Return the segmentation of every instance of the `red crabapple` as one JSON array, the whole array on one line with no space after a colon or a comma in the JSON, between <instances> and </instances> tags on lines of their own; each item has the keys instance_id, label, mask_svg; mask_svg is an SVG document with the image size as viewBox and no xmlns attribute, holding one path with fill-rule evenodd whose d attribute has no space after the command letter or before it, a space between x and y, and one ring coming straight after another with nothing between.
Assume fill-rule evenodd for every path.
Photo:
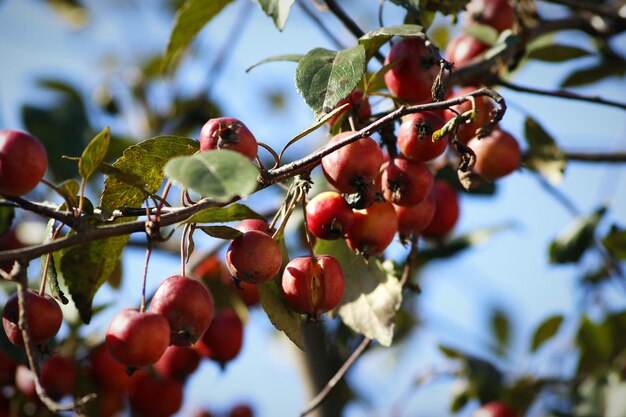
<instances>
[{"instance_id":1,"label":"red crabapple","mask_svg":"<svg viewBox=\"0 0 626 417\"><path fill-rule=\"evenodd\" d=\"M0 130L0 193L12 196L20 196L26 194L36 187L46 173L48 162L46 150L39 140L30 134L20 131L7 129L5 130Z\"/></svg>"},{"instance_id":2,"label":"red crabapple","mask_svg":"<svg viewBox=\"0 0 626 417\"><path fill-rule=\"evenodd\" d=\"M44 344L50 339L56 335L60 328L62 323L63 317L61 309L57 302L48 294L40 295L34 290L28 289L26 292L26 322L32 344L37 345ZM6 302L3 312L3 326L7 336L12 343L19 346L24 346L24 342L21 330L18 325L19 317L18 297L16 292Z\"/></svg>"},{"instance_id":3,"label":"red crabapple","mask_svg":"<svg viewBox=\"0 0 626 417\"><path fill-rule=\"evenodd\" d=\"M489 135L483 138L474 138L468 142L468 146L473 150L476 155L476 161L473 170L488 180L495 180L511 173L519 168L521 161L521 149L516 139L507 132L499 129L493 129Z\"/></svg>"},{"instance_id":4,"label":"red crabapple","mask_svg":"<svg viewBox=\"0 0 626 417\"><path fill-rule=\"evenodd\" d=\"M428 226L422 230L421 235L427 238L440 239L446 236L454 227L459 217L460 207L457 193L445 180L435 180L431 194L435 202L435 212L433 218Z\"/></svg>"},{"instance_id":5,"label":"red crabapple","mask_svg":"<svg viewBox=\"0 0 626 417\"><path fill-rule=\"evenodd\" d=\"M176 275L164 280L157 289L151 301L150 306L151 311L162 315L168 320L171 333L171 344L178 346L191 346L199 339L209 326L214 314L213 300L210 291L199 281L184 276Z\"/></svg>"},{"instance_id":6,"label":"red crabapple","mask_svg":"<svg viewBox=\"0 0 626 417\"><path fill-rule=\"evenodd\" d=\"M388 245L392 242L398 227L397 216L392 204L386 200L382 202L376 202L366 209L360 210L355 210L355 219L352 227L346 237L346 242L351 249L356 250L366 256L369 256L381 254Z\"/></svg>"},{"instance_id":7,"label":"red crabapple","mask_svg":"<svg viewBox=\"0 0 626 417\"><path fill-rule=\"evenodd\" d=\"M299 313L314 317L333 309L339 304L343 295L345 279L341 266L335 258L329 255L320 255L314 257L310 256L298 257L291 260L286 266L283 273L281 284L282 293L286 304Z\"/></svg>"},{"instance_id":8,"label":"red crabapple","mask_svg":"<svg viewBox=\"0 0 626 417\"><path fill-rule=\"evenodd\" d=\"M130 367L140 367L155 363L162 355L170 343L170 329L168 321L163 315L152 312L143 312L130 308L126 308L119 312L112 320L107 331L105 341L110 354L119 362Z\"/></svg>"},{"instance_id":9,"label":"red crabapple","mask_svg":"<svg viewBox=\"0 0 626 417\"><path fill-rule=\"evenodd\" d=\"M436 158L444 152L447 146L447 136L435 141L432 138L432 134L443 127L445 123L444 119L438 114L428 111L407 115L398 129L397 140L399 149L406 158L413 161L426 162Z\"/></svg>"},{"instance_id":10,"label":"red crabapple","mask_svg":"<svg viewBox=\"0 0 626 417\"><path fill-rule=\"evenodd\" d=\"M426 102L431 100L431 92L432 86L438 73L438 67L435 58L423 39L413 37L403 39L395 43L391 48L384 62L385 65L396 63L383 75L386 85L392 95L411 104Z\"/></svg>"},{"instance_id":11,"label":"red crabapple","mask_svg":"<svg viewBox=\"0 0 626 417\"><path fill-rule=\"evenodd\" d=\"M241 153L249 159L254 160L258 152L258 144L254 136L246 126L238 119L231 117L220 117L211 119L205 123L200 132L200 151L225 149Z\"/></svg>"},{"instance_id":12,"label":"red crabapple","mask_svg":"<svg viewBox=\"0 0 626 417\"><path fill-rule=\"evenodd\" d=\"M426 163L412 161L407 159L398 157L391 160L383 165L382 178L382 182L385 198L394 204L399 205L412 205L417 204L424 200L429 194L433 184L433 176Z\"/></svg>"},{"instance_id":13,"label":"red crabapple","mask_svg":"<svg viewBox=\"0 0 626 417\"><path fill-rule=\"evenodd\" d=\"M415 205L407 206L402 206L394 205L398 219L398 232L402 235L406 236L412 233L418 233L430 224L435 215L435 202L433 197L430 194L425 200Z\"/></svg>"},{"instance_id":14,"label":"red crabapple","mask_svg":"<svg viewBox=\"0 0 626 417\"><path fill-rule=\"evenodd\" d=\"M345 104L349 104L348 106L328 120L328 124L331 126L335 125L344 115L348 116L353 115L355 116L355 121L359 122L368 119L371 115L371 108L369 102L364 97L364 91L357 89L355 89L345 98L338 103L336 107L340 107ZM347 117L343 121L347 120Z\"/></svg>"},{"instance_id":15,"label":"red crabapple","mask_svg":"<svg viewBox=\"0 0 626 417\"><path fill-rule=\"evenodd\" d=\"M236 313L231 309L225 309L217 312L212 323L195 347L202 355L217 362L223 367L230 361L234 359L240 352L243 342L243 323Z\"/></svg>"},{"instance_id":16,"label":"red crabapple","mask_svg":"<svg viewBox=\"0 0 626 417\"><path fill-rule=\"evenodd\" d=\"M144 370L133 375L129 393L129 401L133 416L138 417L168 417L174 414L181 408L183 399L183 384L179 380L168 378L164 378Z\"/></svg>"},{"instance_id":17,"label":"red crabapple","mask_svg":"<svg viewBox=\"0 0 626 417\"><path fill-rule=\"evenodd\" d=\"M509 406L502 402L494 401L485 404L474 412L473 417L519 417L518 413Z\"/></svg>"},{"instance_id":18,"label":"red crabapple","mask_svg":"<svg viewBox=\"0 0 626 417\"><path fill-rule=\"evenodd\" d=\"M351 208L339 193L332 191L327 191L317 195L306 204L306 219L308 228L313 235L321 239L327 239L331 240L343 237L350 228L354 220L354 214Z\"/></svg>"},{"instance_id":19,"label":"red crabapple","mask_svg":"<svg viewBox=\"0 0 626 417\"><path fill-rule=\"evenodd\" d=\"M226 258L226 264L231 275L239 280L253 284L258 284L267 281L277 275L282 264L282 257L280 249L275 240L269 235L263 232L255 230L244 233L232 241L227 251Z\"/></svg>"},{"instance_id":20,"label":"red crabapple","mask_svg":"<svg viewBox=\"0 0 626 417\"><path fill-rule=\"evenodd\" d=\"M470 35L466 34L460 34L452 39L448 44L445 52L446 58L449 62L453 63L456 68L461 68L469 63L484 52L489 49L489 45L482 42Z\"/></svg>"},{"instance_id":21,"label":"red crabapple","mask_svg":"<svg viewBox=\"0 0 626 417\"><path fill-rule=\"evenodd\" d=\"M183 381L197 369L199 365L201 357L198 351L191 347L169 346L159 360L154 365L155 371L165 378L173 378Z\"/></svg>"},{"instance_id":22,"label":"red crabapple","mask_svg":"<svg viewBox=\"0 0 626 417\"><path fill-rule=\"evenodd\" d=\"M465 26L477 23L491 26L499 32L512 28L515 17L513 8L508 0L472 0L467 4L466 11L463 16L463 21Z\"/></svg>"}]
</instances>

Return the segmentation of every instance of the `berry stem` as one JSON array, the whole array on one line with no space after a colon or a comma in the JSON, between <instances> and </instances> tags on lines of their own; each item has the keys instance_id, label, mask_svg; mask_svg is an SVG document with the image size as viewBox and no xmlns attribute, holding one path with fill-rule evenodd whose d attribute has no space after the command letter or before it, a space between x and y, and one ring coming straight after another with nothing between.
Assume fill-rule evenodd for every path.
<instances>
[{"instance_id":1,"label":"berry stem","mask_svg":"<svg viewBox=\"0 0 626 417\"><path fill-rule=\"evenodd\" d=\"M86 179L84 176L81 180L79 198L79 205L77 211L77 216L78 216L83 213L84 203L84 196L86 184Z\"/></svg>"},{"instance_id":2,"label":"berry stem","mask_svg":"<svg viewBox=\"0 0 626 417\"><path fill-rule=\"evenodd\" d=\"M148 267L149 262L152 251L153 243L152 238L148 237L145 259L144 269L143 274L142 291L141 296L141 302L139 311L142 313L145 311L146 305L146 287Z\"/></svg>"}]
</instances>

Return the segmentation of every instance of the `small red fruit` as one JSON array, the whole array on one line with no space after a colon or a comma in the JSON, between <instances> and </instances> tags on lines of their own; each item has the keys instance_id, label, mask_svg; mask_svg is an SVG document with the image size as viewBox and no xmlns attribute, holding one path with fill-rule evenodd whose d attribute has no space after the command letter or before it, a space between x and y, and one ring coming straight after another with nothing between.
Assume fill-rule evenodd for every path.
<instances>
[{"instance_id":1,"label":"small red fruit","mask_svg":"<svg viewBox=\"0 0 626 417\"><path fill-rule=\"evenodd\" d=\"M329 183L342 193L365 193L371 188L383 162L383 154L381 149L373 139L369 137L365 137L349 144L341 148L322 158L322 169ZM356 132L343 132L334 136L328 143L327 147L332 146L346 137Z\"/></svg>"},{"instance_id":2,"label":"small red fruit","mask_svg":"<svg viewBox=\"0 0 626 417\"><path fill-rule=\"evenodd\" d=\"M179 381L175 379L163 378L146 371L141 371L133 376L129 394L129 401L133 416L138 417L168 417L174 414L181 408L183 399L183 384Z\"/></svg>"},{"instance_id":3,"label":"small red fruit","mask_svg":"<svg viewBox=\"0 0 626 417\"><path fill-rule=\"evenodd\" d=\"M295 311L312 317L316 317L336 307L340 302L344 292L345 278L339 262L333 257L329 255L320 255L313 257L309 256L294 258L287 265L283 273L281 287L285 302Z\"/></svg>"},{"instance_id":4,"label":"small red fruit","mask_svg":"<svg viewBox=\"0 0 626 417\"><path fill-rule=\"evenodd\" d=\"M251 407L245 404L238 404L233 407L230 411L228 415L228 417L254 417L254 413Z\"/></svg>"},{"instance_id":5,"label":"small red fruit","mask_svg":"<svg viewBox=\"0 0 626 417\"><path fill-rule=\"evenodd\" d=\"M42 364L41 369L41 385L49 396L54 400L58 400L67 395L71 395L74 391L77 379L77 371L75 363L71 360L67 358L59 356L51 356L47 361Z\"/></svg>"},{"instance_id":6,"label":"small red fruit","mask_svg":"<svg viewBox=\"0 0 626 417\"><path fill-rule=\"evenodd\" d=\"M152 312L163 315L169 323L171 334L171 344L178 346L191 346L199 339L209 326L214 314L213 298L207 288L199 281L184 276L176 275L164 280L157 289L150 303L150 308Z\"/></svg>"},{"instance_id":7,"label":"small red fruit","mask_svg":"<svg viewBox=\"0 0 626 417\"><path fill-rule=\"evenodd\" d=\"M127 368L115 359L110 353L105 343L94 349L89 356L89 361L91 365L91 373L98 387L104 391L116 391L120 393L126 393L130 385L131 378L127 372Z\"/></svg>"},{"instance_id":8,"label":"small red fruit","mask_svg":"<svg viewBox=\"0 0 626 417\"><path fill-rule=\"evenodd\" d=\"M354 211L355 215L355 219L352 227L346 237L346 242L351 249L358 251L366 256L379 255L392 242L398 227L397 216L392 204L386 200L382 202L376 202L366 209Z\"/></svg>"},{"instance_id":9,"label":"small red fruit","mask_svg":"<svg viewBox=\"0 0 626 417\"><path fill-rule=\"evenodd\" d=\"M171 378L183 381L197 369L199 365L201 357L199 353L196 349L189 347L169 346L159 360L154 365L155 371L165 378Z\"/></svg>"},{"instance_id":10,"label":"small red fruit","mask_svg":"<svg viewBox=\"0 0 626 417\"><path fill-rule=\"evenodd\" d=\"M355 119L355 121L363 121L367 119L371 116L371 108L369 102L364 97L364 92L361 90L355 89L345 98L338 103L336 107L340 107L345 104L349 104L348 106L328 120L328 124L331 126L335 125L338 121L346 115L346 118L342 120L345 122L348 116L352 115Z\"/></svg>"},{"instance_id":11,"label":"small red fruit","mask_svg":"<svg viewBox=\"0 0 626 417\"><path fill-rule=\"evenodd\" d=\"M246 126L238 119L231 117L220 117L211 119L205 123L200 132L200 151L225 149L238 152L242 154L251 160L254 160L258 152L258 144L254 136Z\"/></svg>"},{"instance_id":12,"label":"small red fruit","mask_svg":"<svg viewBox=\"0 0 626 417\"><path fill-rule=\"evenodd\" d=\"M15 386L17 390L27 397L32 398L36 398L37 396L33 372L26 366L21 364L17 366L15 376Z\"/></svg>"},{"instance_id":13,"label":"small red fruit","mask_svg":"<svg viewBox=\"0 0 626 417\"><path fill-rule=\"evenodd\" d=\"M50 296L46 294L40 295L35 291L28 289L26 292L26 321L30 337L33 345L39 345L43 344L56 335L60 328L62 323L63 317L61 309L57 302ZM16 292L7 301L3 313L3 326L7 336L12 343L19 346L24 346L24 342L21 330L18 325L19 317L18 297Z\"/></svg>"},{"instance_id":14,"label":"small red fruit","mask_svg":"<svg viewBox=\"0 0 626 417\"><path fill-rule=\"evenodd\" d=\"M469 63L484 52L489 49L490 46L467 34L460 34L452 39L447 46L445 53L447 60L453 64L457 68L463 67Z\"/></svg>"},{"instance_id":15,"label":"small red fruit","mask_svg":"<svg viewBox=\"0 0 626 417\"><path fill-rule=\"evenodd\" d=\"M445 122L441 116L433 112L427 111L409 115L404 119L398 131L397 138L398 147L404 156L408 159L414 161L427 162L437 157L443 153L447 146L447 136L433 142L432 134L443 127Z\"/></svg>"},{"instance_id":16,"label":"small red fruit","mask_svg":"<svg viewBox=\"0 0 626 417\"><path fill-rule=\"evenodd\" d=\"M494 180L507 175L519 168L521 161L521 149L516 139L507 132L499 129L493 129L489 135L483 138L474 138L468 142L468 146L476 153L476 162L473 170L488 180Z\"/></svg>"},{"instance_id":17,"label":"small red fruit","mask_svg":"<svg viewBox=\"0 0 626 417\"><path fill-rule=\"evenodd\" d=\"M239 280L253 284L258 284L267 281L277 275L282 264L282 257L280 248L274 239L266 233L257 230L253 230L244 233L232 241L227 251L226 258L226 264L231 275Z\"/></svg>"},{"instance_id":18,"label":"small red fruit","mask_svg":"<svg viewBox=\"0 0 626 417\"><path fill-rule=\"evenodd\" d=\"M163 315L152 312L140 312L136 309L126 308L119 312L112 320L106 334L106 345L110 353L117 361L130 367L140 367L155 363L162 355L170 343L170 328L167 320Z\"/></svg>"},{"instance_id":19,"label":"small red fruit","mask_svg":"<svg viewBox=\"0 0 626 417\"><path fill-rule=\"evenodd\" d=\"M21 241L18 235L16 228L12 228L0 237L0 250L4 251L9 250L20 249L26 247L25 243ZM0 269L8 273L10 273L16 261L11 259L1 262L0 263Z\"/></svg>"},{"instance_id":20,"label":"small red fruit","mask_svg":"<svg viewBox=\"0 0 626 417\"><path fill-rule=\"evenodd\" d=\"M226 266L221 267L220 279L222 283L232 289L242 300L248 307L251 307L259 304L260 300L260 295L258 287L256 284L251 284L232 277Z\"/></svg>"},{"instance_id":21,"label":"small red fruit","mask_svg":"<svg viewBox=\"0 0 626 417\"><path fill-rule=\"evenodd\" d=\"M36 187L46 173L48 162L46 150L39 140L30 134L20 131L19 130L0 130L0 193L12 196L20 196L26 194Z\"/></svg>"},{"instance_id":22,"label":"small red fruit","mask_svg":"<svg viewBox=\"0 0 626 417\"><path fill-rule=\"evenodd\" d=\"M231 309L225 309L217 312L212 323L201 339L195 346L198 351L204 356L217 362L223 367L230 361L234 359L240 352L243 342L243 324L237 314Z\"/></svg>"},{"instance_id":23,"label":"small red fruit","mask_svg":"<svg viewBox=\"0 0 626 417\"><path fill-rule=\"evenodd\" d=\"M0 387L12 384L14 382L15 372L17 364L13 358L0 349Z\"/></svg>"},{"instance_id":24,"label":"small red fruit","mask_svg":"<svg viewBox=\"0 0 626 417\"><path fill-rule=\"evenodd\" d=\"M435 203L435 212L432 220L428 226L422 230L422 236L427 238L440 239L446 236L454 227L459 217L460 207L457 193L445 180L436 180L433 186L431 193Z\"/></svg>"},{"instance_id":25,"label":"small red fruit","mask_svg":"<svg viewBox=\"0 0 626 417\"><path fill-rule=\"evenodd\" d=\"M410 206L402 206L394 205L398 218L398 232L402 235L406 236L412 233L418 233L430 224L435 215L435 202L433 197L430 194L423 202Z\"/></svg>"},{"instance_id":26,"label":"small red fruit","mask_svg":"<svg viewBox=\"0 0 626 417\"><path fill-rule=\"evenodd\" d=\"M464 27L477 23L491 26L499 32L512 28L514 20L514 11L508 0L471 0L467 5L466 12L463 16Z\"/></svg>"},{"instance_id":27,"label":"small red fruit","mask_svg":"<svg viewBox=\"0 0 626 417\"><path fill-rule=\"evenodd\" d=\"M248 231L255 230L267 233L267 234L271 234L270 227L269 223L265 220L261 219L246 219L241 221L237 227L238 230L244 233Z\"/></svg>"},{"instance_id":28,"label":"small red fruit","mask_svg":"<svg viewBox=\"0 0 626 417\"><path fill-rule=\"evenodd\" d=\"M327 239L331 240L343 237L350 228L354 220L354 215L351 208L339 193L332 191L320 193L310 200L306 206L306 219L308 228L313 235L321 239Z\"/></svg>"},{"instance_id":29,"label":"small red fruit","mask_svg":"<svg viewBox=\"0 0 626 417\"><path fill-rule=\"evenodd\" d=\"M504 403L495 401L485 404L477 410L473 415L473 417L518 417L519 415L516 411Z\"/></svg>"},{"instance_id":30,"label":"small red fruit","mask_svg":"<svg viewBox=\"0 0 626 417\"><path fill-rule=\"evenodd\" d=\"M382 178L382 182L385 198L395 204L405 206L418 204L426 198L430 192L433 184L433 176L426 164L422 162L416 162L403 158L398 157L393 159L383 165Z\"/></svg>"},{"instance_id":31,"label":"small red fruit","mask_svg":"<svg viewBox=\"0 0 626 417\"><path fill-rule=\"evenodd\" d=\"M423 39L419 38L405 38L393 44L385 60L384 64L396 63L384 75L385 82L391 94L396 97L409 103L419 103L431 100L431 89L437 75L438 69L435 58Z\"/></svg>"}]
</instances>

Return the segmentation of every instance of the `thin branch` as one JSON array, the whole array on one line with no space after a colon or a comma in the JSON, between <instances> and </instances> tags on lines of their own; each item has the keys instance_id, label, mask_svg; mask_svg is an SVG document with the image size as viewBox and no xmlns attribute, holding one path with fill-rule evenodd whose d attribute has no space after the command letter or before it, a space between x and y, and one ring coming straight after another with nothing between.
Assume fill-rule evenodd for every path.
<instances>
[{"instance_id":1,"label":"thin branch","mask_svg":"<svg viewBox=\"0 0 626 417\"><path fill-rule=\"evenodd\" d=\"M514 84L499 78L495 83L504 87L515 91L557 98L562 98L599 104L610 106L626 110L626 103L623 103L605 99L597 96L585 96L568 91L559 89L560 90L545 90Z\"/></svg>"},{"instance_id":2,"label":"thin branch","mask_svg":"<svg viewBox=\"0 0 626 417\"><path fill-rule=\"evenodd\" d=\"M328 8L356 38L362 37L365 33L354 21L339 5L335 0L324 0ZM384 63L385 59L381 53L378 50L373 56L382 64Z\"/></svg>"},{"instance_id":3,"label":"thin branch","mask_svg":"<svg viewBox=\"0 0 626 417\"><path fill-rule=\"evenodd\" d=\"M602 16L613 19L624 19L617 12L611 8L596 4L586 1L583 2L575 0L544 0L544 1L565 6L575 10L585 11Z\"/></svg>"},{"instance_id":4,"label":"thin branch","mask_svg":"<svg viewBox=\"0 0 626 417\"><path fill-rule=\"evenodd\" d=\"M616 153L612 152L608 153L593 153L571 152L565 152L564 155L568 161L584 162L595 163L622 163L626 162L626 153Z\"/></svg>"},{"instance_id":5,"label":"thin branch","mask_svg":"<svg viewBox=\"0 0 626 417\"><path fill-rule=\"evenodd\" d=\"M304 417L316 409L327 397L336 385L343 377L353 364L366 349L372 340L366 336L359 345L337 372L328 382L324 388L316 395L302 412L301 411L300 417Z\"/></svg>"},{"instance_id":6,"label":"thin branch","mask_svg":"<svg viewBox=\"0 0 626 417\"><path fill-rule=\"evenodd\" d=\"M30 369L32 374L36 392L39 398L50 411L54 412L71 411L75 411L81 415L86 405L86 404L96 398L96 394L89 394L83 397L75 399L74 403L62 404L55 401L48 396L40 381L40 368L34 352L33 346L28 327L26 302L27 298L26 271L28 264L20 262L19 265L20 270L17 277L17 289L19 313L19 324Z\"/></svg>"},{"instance_id":7,"label":"thin branch","mask_svg":"<svg viewBox=\"0 0 626 417\"><path fill-rule=\"evenodd\" d=\"M9 201L13 204L6 204L12 206L21 208L47 218L52 218L68 225L71 227L77 223L77 219L72 212L66 211L59 211L53 206L32 202L20 197L5 196L5 201Z\"/></svg>"},{"instance_id":8,"label":"thin branch","mask_svg":"<svg viewBox=\"0 0 626 417\"><path fill-rule=\"evenodd\" d=\"M314 152L303 158L275 169L269 170L266 181L270 183L281 181L298 173L312 168L319 163L323 157L350 143L362 138L370 136L381 129L387 124L399 119L405 115L430 110L442 110L469 100L470 97L487 96L494 100L500 107L495 114L486 127L487 131L500 121L506 109L506 105L504 99L499 94L492 90L487 88L482 88L462 96L440 102L408 106L402 106L395 110L388 113L362 129L351 134L331 146L326 147Z\"/></svg>"}]
</instances>

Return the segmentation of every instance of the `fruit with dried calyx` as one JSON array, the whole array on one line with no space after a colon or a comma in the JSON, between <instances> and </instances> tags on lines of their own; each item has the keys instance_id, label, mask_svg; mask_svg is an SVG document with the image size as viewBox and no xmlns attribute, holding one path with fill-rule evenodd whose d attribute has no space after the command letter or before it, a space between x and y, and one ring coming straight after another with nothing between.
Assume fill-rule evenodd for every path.
<instances>
[{"instance_id":1,"label":"fruit with dried calyx","mask_svg":"<svg viewBox=\"0 0 626 417\"><path fill-rule=\"evenodd\" d=\"M256 230L251 230L241 235L232 241L227 250L226 257L226 265L231 275L237 279L252 284L259 284L267 281L277 275L282 264L282 256L280 248L274 239L269 235L263 232Z\"/></svg>"},{"instance_id":2,"label":"fruit with dried calyx","mask_svg":"<svg viewBox=\"0 0 626 417\"><path fill-rule=\"evenodd\" d=\"M208 120L201 129L199 141L200 141L200 151L217 150L222 150L224 149L234 151L242 154L252 161L256 158L258 151L258 144L254 136L242 121L232 117L221 117Z\"/></svg>"},{"instance_id":3,"label":"fruit with dried calyx","mask_svg":"<svg viewBox=\"0 0 626 417\"><path fill-rule=\"evenodd\" d=\"M366 209L354 211L355 215L355 219L352 227L346 237L346 242L351 249L357 251L365 256L374 256L382 253L392 242L398 227L397 219L397 215L391 203L387 201L376 202Z\"/></svg>"},{"instance_id":4,"label":"fruit with dried calyx","mask_svg":"<svg viewBox=\"0 0 626 417\"><path fill-rule=\"evenodd\" d=\"M351 208L339 193L332 191L327 191L317 195L306 204L306 220L309 231L315 236L321 239L326 239L330 240L339 238L344 236L346 232L350 229L354 220L354 214Z\"/></svg>"},{"instance_id":5,"label":"fruit with dried calyx","mask_svg":"<svg viewBox=\"0 0 626 417\"><path fill-rule=\"evenodd\" d=\"M426 162L431 160L443 154L447 146L448 141L446 136L437 140L433 140L433 133L444 126L445 120L439 114L428 111L408 115L403 120L399 128L397 136L397 142L400 152L408 159L413 161Z\"/></svg>"},{"instance_id":6,"label":"fruit with dried calyx","mask_svg":"<svg viewBox=\"0 0 626 417\"><path fill-rule=\"evenodd\" d=\"M417 204L424 200L430 193L433 183L433 176L428 167L425 163L421 162L412 161L405 158L397 157L384 164L382 168L382 183L384 195L386 199L394 204L407 206Z\"/></svg>"}]
</instances>

